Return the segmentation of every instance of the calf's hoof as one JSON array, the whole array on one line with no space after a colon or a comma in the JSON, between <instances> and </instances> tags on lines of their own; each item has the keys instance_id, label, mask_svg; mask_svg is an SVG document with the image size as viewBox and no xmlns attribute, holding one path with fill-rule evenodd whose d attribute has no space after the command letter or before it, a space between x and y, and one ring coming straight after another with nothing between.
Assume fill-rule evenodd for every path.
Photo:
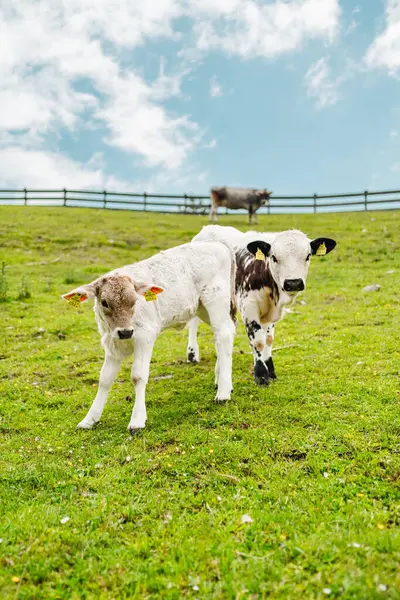
<instances>
[{"instance_id":1,"label":"calf's hoof","mask_svg":"<svg viewBox=\"0 0 400 600\"><path fill-rule=\"evenodd\" d=\"M269 378L270 380L269 372L265 364L261 361L257 361L255 364L254 369L254 379L256 384L260 386L268 386L269 384Z\"/></svg>"},{"instance_id":2,"label":"calf's hoof","mask_svg":"<svg viewBox=\"0 0 400 600\"><path fill-rule=\"evenodd\" d=\"M93 428L93 426L97 423L84 420L81 421L81 422L77 424L76 429L84 429L88 430Z\"/></svg>"},{"instance_id":3,"label":"calf's hoof","mask_svg":"<svg viewBox=\"0 0 400 600\"><path fill-rule=\"evenodd\" d=\"M226 398L221 398L215 397L214 402L215 404L220 405L224 405L229 400Z\"/></svg>"},{"instance_id":4,"label":"calf's hoof","mask_svg":"<svg viewBox=\"0 0 400 600\"><path fill-rule=\"evenodd\" d=\"M143 423L130 423L128 426L128 432L133 436L139 433L144 430L145 426L145 422Z\"/></svg>"},{"instance_id":5,"label":"calf's hoof","mask_svg":"<svg viewBox=\"0 0 400 600\"><path fill-rule=\"evenodd\" d=\"M132 428L128 427L128 430L129 434L133 437L137 435L141 432L144 431L144 428Z\"/></svg>"},{"instance_id":6,"label":"calf's hoof","mask_svg":"<svg viewBox=\"0 0 400 600\"><path fill-rule=\"evenodd\" d=\"M199 352L194 349L195 348L189 347L187 351L187 362L190 363L198 363L200 359L199 356Z\"/></svg>"}]
</instances>

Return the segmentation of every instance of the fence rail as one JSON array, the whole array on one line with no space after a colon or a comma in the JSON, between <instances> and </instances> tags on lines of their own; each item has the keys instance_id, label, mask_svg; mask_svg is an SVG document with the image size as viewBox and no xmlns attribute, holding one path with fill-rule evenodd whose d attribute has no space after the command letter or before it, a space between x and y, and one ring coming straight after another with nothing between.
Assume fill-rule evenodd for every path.
<instances>
[{"instance_id":1,"label":"fence rail","mask_svg":"<svg viewBox=\"0 0 400 600\"><path fill-rule=\"evenodd\" d=\"M0 205L54 206L99 208L108 209L203 215L208 213L210 204L210 196L189 194L177 195L143 193L135 193L86 190L62 189L43 189L29 190L24 188L19 190L11 189L0 190ZM305 213L400 209L400 190L371 191L365 190L361 192L350 193L285 196L272 195L268 205L259 209L259 214L280 214L292 212ZM231 210L223 209L224 213L231 213Z\"/></svg>"}]
</instances>

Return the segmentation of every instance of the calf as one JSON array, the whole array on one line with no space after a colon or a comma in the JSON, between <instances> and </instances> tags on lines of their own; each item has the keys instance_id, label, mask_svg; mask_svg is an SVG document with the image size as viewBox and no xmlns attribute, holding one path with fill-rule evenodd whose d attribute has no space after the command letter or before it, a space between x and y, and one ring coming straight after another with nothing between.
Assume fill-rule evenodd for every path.
<instances>
[{"instance_id":1,"label":"calf","mask_svg":"<svg viewBox=\"0 0 400 600\"><path fill-rule=\"evenodd\" d=\"M98 391L89 412L77 427L88 429L100 420L110 389L119 371L124 358L134 353L131 377L135 390L135 401L128 429L132 433L144 428L146 420L145 391L149 375L149 368L154 344L161 331L167 328L184 326L188 321L197 315L210 324L214 332L217 360L215 372L217 390L215 402L224 402L230 398L232 387L232 352L235 327L232 317L235 304L235 256L225 242L192 242L160 253L144 261L115 270L86 285L81 286L64 295L64 299L76 306L90 298L94 298L94 310L105 356L100 375Z\"/></svg>"},{"instance_id":2,"label":"calf","mask_svg":"<svg viewBox=\"0 0 400 600\"><path fill-rule=\"evenodd\" d=\"M329 238L318 238L312 241L303 233L297 230L291 230L275 233L241 232L232 227L206 226L193 240L227 240L236 250L236 260L237 266L235 287L237 304L245 326L254 360L254 380L259 385L268 385L270 379L276 378L272 355L272 347L275 323L282 318L286 306L293 302L298 293L305 289L311 255L322 256L332 251L336 245L335 241ZM189 323L188 361L199 361L197 338L198 318Z\"/></svg>"},{"instance_id":3,"label":"calf","mask_svg":"<svg viewBox=\"0 0 400 600\"><path fill-rule=\"evenodd\" d=\"M244 188L222 187L213 187L211 190L211 203L209 215L209 220L218 220L218 207L221 206L232 209L243 209L248 210L248 219L249 225L252 221L253 215L256 223L257 223L256 211L262 206L267 203L272 192L267 191L266 189L262 190Z\"/></svg>"}]
</instances>

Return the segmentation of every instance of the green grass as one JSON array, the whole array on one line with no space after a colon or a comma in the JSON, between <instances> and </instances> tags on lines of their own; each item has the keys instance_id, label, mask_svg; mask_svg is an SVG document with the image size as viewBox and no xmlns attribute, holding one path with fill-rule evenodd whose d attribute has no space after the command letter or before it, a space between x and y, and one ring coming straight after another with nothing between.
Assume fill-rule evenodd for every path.
<instances>
[{"instance_id":1,"label":"green grass","mask_svg":"<svg viewBox=\"0 0 400 600\"><path fill-rule=\"evenodd\" d=\"M173 331L162 333L155 347L147 393L148 422L144 434L130 439L126 430L132 406L128 362L124 367L111 393L100 425L90 432L74 430L94 398L102 357L93 311L87 304L76 311L59 298L62 293L111 269L149 256L159 250L188 241L206 222L207 218L74 209L1 207L0 212L0 262L7 265L0 281L0 416L0 586L2 598L36 599L143 598L255 599L268 598L400 598L400 517L399 272L400 212L260 217L260 231L298 227L313 237L325 234L338 240L337 250L325 258L312 260L304 301L277 326L275 364L279 380L267 389L256 388L250 374L251 358L242 324L235 341L233 399L225 406L214 405L213 372L215 356L210 329L200 327L201 365L185 364L186 333ZM246 229L243 216L221 218L221 223ZM371 283L381 284L380 292L366 293L361 289ZM242 523L242 515L249 514L254 522Z\"/></svg>"}]
</instances>

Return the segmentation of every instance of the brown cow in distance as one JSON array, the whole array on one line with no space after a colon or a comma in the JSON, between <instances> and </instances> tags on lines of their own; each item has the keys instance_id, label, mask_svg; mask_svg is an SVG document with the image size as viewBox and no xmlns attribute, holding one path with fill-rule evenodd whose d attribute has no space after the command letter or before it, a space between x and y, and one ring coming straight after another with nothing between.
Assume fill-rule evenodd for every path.
<instances>
[{"instance_id":1,"label":"brown cow in distance","mask_svg":"<svg viewBox=\"0 0 400 600\"><path fill-rule=\"evenodd\" d=\"M218 221L218 207L220 206L232 209L244 209L248 211L248 223L251 224L254 215L256 224L257 223L256 212L260 207L266 205L272 192L265 189L263 190L244 188L222 187L213 187L211 190L211 205L209 215L209 221L213 220Z\"/></svg>"}]
</instances>

